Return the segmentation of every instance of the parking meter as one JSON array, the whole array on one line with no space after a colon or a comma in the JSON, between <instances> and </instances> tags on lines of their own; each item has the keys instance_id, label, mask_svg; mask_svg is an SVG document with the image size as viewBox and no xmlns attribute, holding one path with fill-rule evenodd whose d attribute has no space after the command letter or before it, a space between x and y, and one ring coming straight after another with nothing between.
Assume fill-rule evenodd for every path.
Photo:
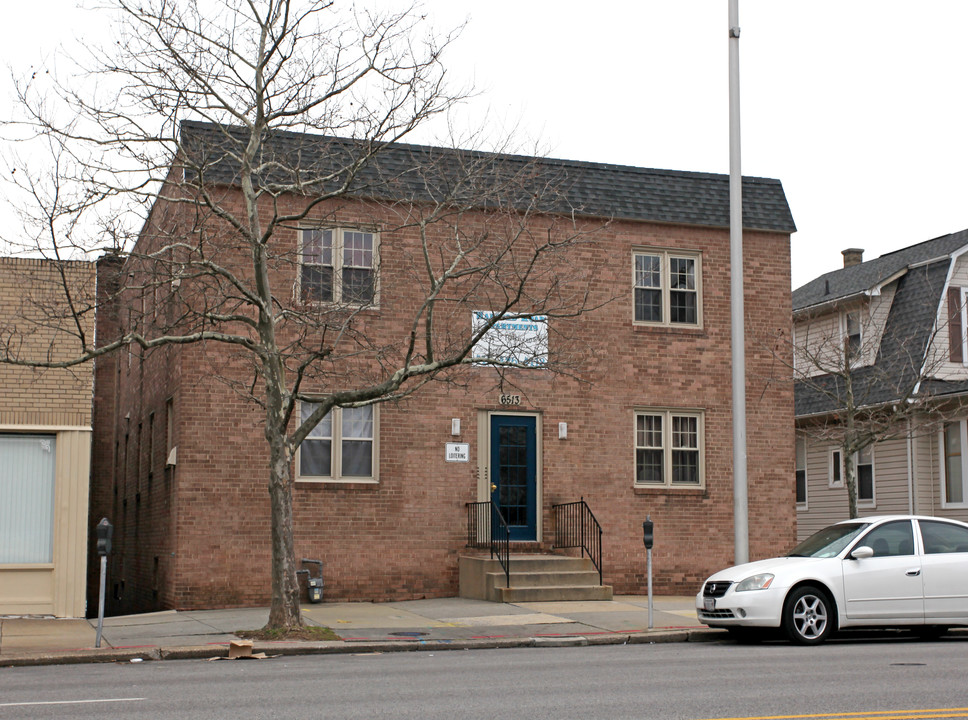
<instances>
[{"instance_id":1,"label":"parking meter","mask_svg":"<svg viewBox=\"0 0 968 720\"><path fill-rule=\"evenodd\" d=\"M643 522L643 540L646 549L653 549L654 534L653 530L654 526L653 522L649 519Z\"/></svg>"},{"instance_id":2,"label":"parking meter","mask_svg":"<svg viewBox=\"0 0 968 720\"><path fill-rule=\"evenodd\" d=\"M96 550L100 557L100 573L98 621L95 647L100 649L103 625L107 564L107 556L111 553L113 526L105 517L96 526Z\"/></svg>"},{"instance_id":3,"label":"parking meter","mask_svg":"<svg viewBox=\"0 0 968 720\"><path fill-rule=\"evenodd\" d=\"M647 519L643 523L643 541L646 549L647 559L648 606L648 628L653 629L653 599L652 576L652 549L654 541L654 525L651 520L651 516L647 514Z\"/></svg>"},{"instance_id":4,"label":"parking meter","mask_svg":"<svg viewBox=\"0 0 968 720\"><path fill-rule=\"evenodd\" d=\"M99 555L104 556L111 554L113 531L113 526L105 517L96 525L97 545L97 551Z\"/></svg>"}]
</instances>

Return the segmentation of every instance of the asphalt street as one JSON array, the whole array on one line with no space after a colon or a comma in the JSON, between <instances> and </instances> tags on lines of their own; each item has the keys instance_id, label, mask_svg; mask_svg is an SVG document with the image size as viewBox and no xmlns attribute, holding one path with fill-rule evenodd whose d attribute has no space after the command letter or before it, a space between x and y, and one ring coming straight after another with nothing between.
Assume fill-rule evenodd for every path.
<instances>
[{"instance_id":1,"label":"asphalt street","mask_svg":"<svg viewBox=\"0 0 968 720\"><path fill-rule=\"evenodd\" d=\"M927 644L897 635L839 639L818 648L802 648L779 642L746 647L727 640L698 643L618 645L592 647L499 649L410 653L376 653L291 657L245 662L176 661L6 668L0 675L0 718L172 718L395 718L423 720L515 716L536 720L651 718L677 720L810 716L823 719L916 720L920 718L968 718L968 693L963 682L968 672L968 638L958 637Z\"/></svg>"}]
</instances>

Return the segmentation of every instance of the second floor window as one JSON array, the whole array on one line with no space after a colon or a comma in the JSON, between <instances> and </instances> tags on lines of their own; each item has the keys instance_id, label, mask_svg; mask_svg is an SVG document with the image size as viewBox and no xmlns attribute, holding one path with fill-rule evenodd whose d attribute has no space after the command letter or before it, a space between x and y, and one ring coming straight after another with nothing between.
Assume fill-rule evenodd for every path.
<instances>
[{"instance_id":1,"label":"second floor window","mask_svg":"<svg viewBox=\"0 0 968 720\"><path fill-rule=\"evenodd\" d=\"M692 254L658 250L654 251L638 251L633 254L634 270L634 322L661 325L698 327L701 323L700 256Z\"/></svg>"},{"instance_id":2,"label":"second floor window","mask_svg":"<svg viewBox=\"0 0 968 720\"><path fill-rule=\"evenodd\" d=\"M301 274L300 278L301 298L304 302L329 302L357 304L370 304L374 302L376 283L375 261L377 237L375 233L356 230L332 228L301 229Z\"/></svg>"}]
</instances>

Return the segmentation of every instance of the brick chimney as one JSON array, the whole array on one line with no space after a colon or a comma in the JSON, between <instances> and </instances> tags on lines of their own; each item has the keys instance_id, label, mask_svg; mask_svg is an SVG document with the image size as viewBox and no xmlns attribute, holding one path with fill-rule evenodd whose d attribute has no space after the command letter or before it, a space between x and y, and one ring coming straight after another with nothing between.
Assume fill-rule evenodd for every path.
<instances>
[{"instance_id":1,"label":"brick chimney","mask_svg":"<svg viewBox=\"0 0 968 720\"><path fill-rule=\"evenodd\" d=\"M843 264L844 268L863 263L863 256L864 250L857 248L849 248L842 251L843 259Z\"/></svg>"}]
</instances>

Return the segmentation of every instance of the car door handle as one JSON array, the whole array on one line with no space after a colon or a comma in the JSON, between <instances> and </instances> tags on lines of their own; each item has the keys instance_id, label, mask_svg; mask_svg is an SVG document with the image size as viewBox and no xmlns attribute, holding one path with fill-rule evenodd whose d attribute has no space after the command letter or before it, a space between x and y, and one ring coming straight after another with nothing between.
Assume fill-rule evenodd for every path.
<instances>
[{"instance_id":1,"label":"car door handle","mask_svg":"<svg viewBox=\"0 0 968 720\"><path fill-rule=\"evenodd\" d=\"M911 569L906 572L907 577L908 576L913 577L920 575L922 569L918 568L914 568L916 569Z\"/></svg>"}]
</instances>

